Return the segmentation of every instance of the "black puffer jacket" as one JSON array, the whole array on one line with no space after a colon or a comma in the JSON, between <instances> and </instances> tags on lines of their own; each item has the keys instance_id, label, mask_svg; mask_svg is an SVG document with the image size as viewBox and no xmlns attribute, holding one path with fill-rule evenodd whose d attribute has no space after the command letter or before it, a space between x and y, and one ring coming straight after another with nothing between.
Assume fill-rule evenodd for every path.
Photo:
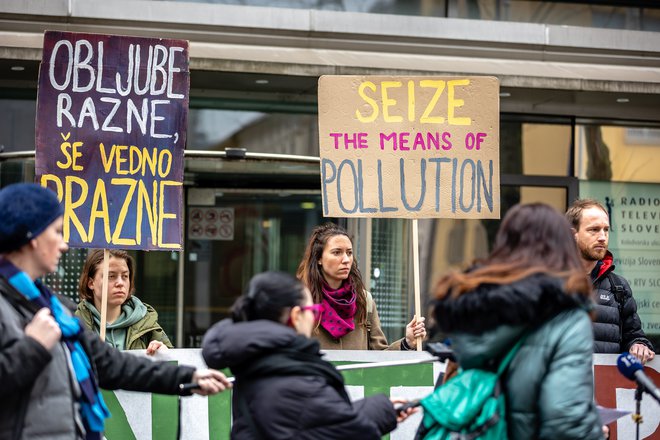
<instances>
[{"instance_id":1,"label":"black puffer jacket","mask_svg":"<svg viewBox=\"0 0 660 440\"><path fill-rule=\"evenodd\" d=\"M213 326L205 335L202 345L202 354L208 366L215 368L229 367L236 377L232 401L233 413L232 439L347 439L354 438L376 440L396 427L396 415L390 400L385 395L375 395L353 403L348 400L341 375L332 365L322 360L318 342L297 334L291 329L281 324L265 320L235 323L228 319Z\"/></svg>"},{"instance_id":2,"label":"black puffer jacket","mask_svg":"<svg viewBox=\"0 0 660 440\"><path fill-rule=\"evenodd\" d=\"M653 350L653 346L647 338L642 328L640 319L637 313L637 306L628 282L622 277L614 274L613 256L609 251L596 268L592 276L597 303L596 310L596 317L594 324L595 353L617 353L628 351L633 344L641 343ZM619 293L615 292L615 286L619 283L622 289Z\"/></svg>"}]
</instances>

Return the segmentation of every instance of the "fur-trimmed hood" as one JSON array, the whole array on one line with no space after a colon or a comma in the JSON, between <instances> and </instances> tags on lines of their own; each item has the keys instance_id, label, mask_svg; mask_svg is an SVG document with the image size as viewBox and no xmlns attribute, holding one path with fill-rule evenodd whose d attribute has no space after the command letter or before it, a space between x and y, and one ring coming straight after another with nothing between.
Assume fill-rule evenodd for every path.
<instances>
[{"instance_id":1,"label":"fur-trimmed hood","mask_svg":"<svg viewBox=\"0 0 660 440\"><path fill-rule=\"evenodd\" d=\"M493 330L501 325L516 326L528 326L542 323L564 310L581 307L590 310L593 306L592 300L579 295L565 292L562 280L545 274L536 274L510 284L503 285L493 284L482 284L472 291L463 294L456 298L447 297L434 301L434 313L437 324L441 331L449 333L457 332L475 334Z\"/></svg>"}]
</instances>

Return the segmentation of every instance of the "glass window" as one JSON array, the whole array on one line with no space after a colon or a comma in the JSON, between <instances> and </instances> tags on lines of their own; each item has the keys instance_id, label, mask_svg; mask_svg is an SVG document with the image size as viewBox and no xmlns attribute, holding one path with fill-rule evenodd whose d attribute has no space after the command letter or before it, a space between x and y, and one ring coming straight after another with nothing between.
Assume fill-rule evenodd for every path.
<instances>
[{"instance_id":1,"label":"glass window","mask_svg":"<svg viewBox=\"0 0 660 440\"><path fill-rule=\"evenodd\" d=\"M371 255L371 274L363 274L366 283L372 294L377 307L382 329L390 343L403 337L406 325L412 318L414 314L412 297L414 292L410 289L411 283L409 277L409 273L412 268L410 253L411 245L410 228L410 219L386 219L376 218L372 220Z\"/></svg>"},{"instance_id":2,"label":"glass window","mask_svg":"<svg viewBox=\"0 0 660 440\"><path fill-rule=\"evenodd\" d=\"M304 251L307 238L314 226L326 220L321 217L321 200L319 191L293 191L285 189L258 190L217 188L211 189L213 205L197 205L191 200L187 209L187 237L185 249L184 338L186 346L199 346L204 333L214 323L229 316L231 305L243 293L248 281L254 274L268 270L280 270L294 274ZM218 230L207 231L211 224L218 224ZM195 189L191 189L189 200L196 198Z\"/></svg>"},{"instance_id":3,"label":"glass window","mask_svg":"<svg viewBox=\"0 0 660 440\"><path fill-rule=\"evenodd\" d=\"M0 152L29 151L35 149L35 134L36 104L35 100L0 99L0 105L3 109L2 116L0 119Z\"/></svg>"},{"instance_id":4,"label":"glass window","mask_svg":"<svg viewBox=\"0 0 660 440\"><path fill-rule=\"evenodd\" d=\"M318 123L316 114L275 113L245 110L229 110L190 108L188 118L187 149L196 150L212 150L221 151L228 147L246 148L249 152L254 152L318 156ZM35 131L36 105L35 100L0 99L0 104L5 111L0 119L0 152L30 151L35 149Z\"/></svg>"},{"instance_id":5,"label":"glass window","mask_svg":"<svg viewBox=\"0 0 660 440\"><path fill-rule=\"evenodd\" d=\"M500 155L501 173L506 174L565 176L570 176L569 162L571 147L571 122L552 124L531 122L520 120L512 116L503 115L500 127Z\"/></svg>"},{"instance_id":6,"label":"glass window","mask_svg":"<svg viewBox=\"0 0 660 440\"><path fill-rule=\"evenodd\" d=\"M539 23L619 29L642 29L649 30L657 27L660 23L654 9L648 9L633 7L620 7L603 4L593 4L599 2L563 2L541 1L519 1L515 0L503 2L499 0L452 0L450 4L450 17L505 21Z\"/></svg>"},{"instance_id":7,"label":"glass window","mask_svg":"<svg viewBox=\"0 0 660 440\"><path fill-rule=\"evenodd\" d=\"M213 150L221 151L227 148L244 148L250 152L286 154L297 155L318 156L318 124L317 115L311 114L268 113L252 111L205 109L190 109L188 124L189 128L187 141L188 149Z\"/></svg>"},{"instance_id":8,"label":"glass window","mask_svg":"<svg viewBox=\"0 0 660 440\"><path fill-rule=\"evenodd\" d=\"M441 276L451 270L459 270L476 259L485 258L491 251L497 230L502 220L454 219L435 219L426 224L428 240L429 265L421 275L423 293L428 292L430 300L435 285ZM503 186L501 190L502 197L501 204L501 213L502 219L511 207L518 203L530 203L539 202L548 203L562 213L567 209L567 188L561 187Z\"/></svg>"},{"instance_id":9,"label":"glass window","mask_svg":"<svg viewBox=\"0 0 660 440\"><path fill-rule=\"evenodd\" d=\"M660 29L660 9L650 1L646 7L628 6L613 6L611 1L604 0L593 2L586 1L578 2L557 1L513 0L506 1L498 0L179 0L177 1L298 9L327 10L336 11L421 16L478 19L485 20L551 24L618 29L656 31Z\"/></svg>"},{"instance_id":10,"label":"glass window","mask_svg":"<svg viewBox=\"0 0 660 440\"><path fill-rule=\"evenodd\" d=\"M660 183L660 176L655 165L660 148L660 128L639 126L629 127L624 126L588 123L578 123L575 128L576 149L575 154L576 176L582 180L595 180L604 181Z\"/></svg>"},{"instance_id":11,"label":"glass window","mask_svg":"<svg viewBox=\"0 0 660 440\"><path fill-rule=\"evenodd\" d=\"M130 253L136 261L135 293L140 299L154 307L158 314L158 322L174 344L178 343L176 339L177 318L176 307L178 271L178 260L181 254L177 252L165 251L156 251L150 252L139 251Z\"/></svg>"}]
</instances>

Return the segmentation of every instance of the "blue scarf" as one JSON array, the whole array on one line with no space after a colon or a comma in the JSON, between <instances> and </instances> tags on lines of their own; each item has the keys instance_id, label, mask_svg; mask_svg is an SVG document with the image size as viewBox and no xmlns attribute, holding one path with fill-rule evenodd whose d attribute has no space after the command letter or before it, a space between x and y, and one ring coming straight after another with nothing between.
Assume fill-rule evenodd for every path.
<instances>
[{"instance_id":1,"label":"blue scarf","mask_svg":"<svg viewBox=\"0 0 660 440\"><path fill-rule=\"evenodd\" d=\"M105 418L111 417L94 379L90 361L80 342L83 331L79 318L66 314L61 303L39 280L33 282L27 274L16 267L9 261L0 258L0 276L4 277L14 288L29 300L40 308L48 308L61 329L62 335L62 340L68 348L74 372L81 391L79 402L81 410L81 416L87 432L86 440L101 440L104 429Z\"/></svg>"}]
</instances>

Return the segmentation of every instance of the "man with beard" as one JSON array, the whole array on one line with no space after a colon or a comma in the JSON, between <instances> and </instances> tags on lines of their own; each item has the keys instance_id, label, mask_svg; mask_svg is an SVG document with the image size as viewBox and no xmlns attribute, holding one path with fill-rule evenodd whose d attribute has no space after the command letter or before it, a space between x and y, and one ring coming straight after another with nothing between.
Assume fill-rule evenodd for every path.
<instances>
[{"instance_id":1,"label":"man with beard","mask_svg":"<svg viewBox=\"0 0 660 440\"><path fill-rule=\"evenodd\" d=\"M637 306L630 287L626 279L614 273L613 255L608 250L610 225L607 211L599 201L591 199L581 199L575 201L568 209L566 216L573 229L574 235L584 267L593 281L597 304L594 326L595 353L618 353L627 351L636 356L644 363L654 358L653 346L641 328L641 322L637 312Z\"/></svg>"}]
</instances>

